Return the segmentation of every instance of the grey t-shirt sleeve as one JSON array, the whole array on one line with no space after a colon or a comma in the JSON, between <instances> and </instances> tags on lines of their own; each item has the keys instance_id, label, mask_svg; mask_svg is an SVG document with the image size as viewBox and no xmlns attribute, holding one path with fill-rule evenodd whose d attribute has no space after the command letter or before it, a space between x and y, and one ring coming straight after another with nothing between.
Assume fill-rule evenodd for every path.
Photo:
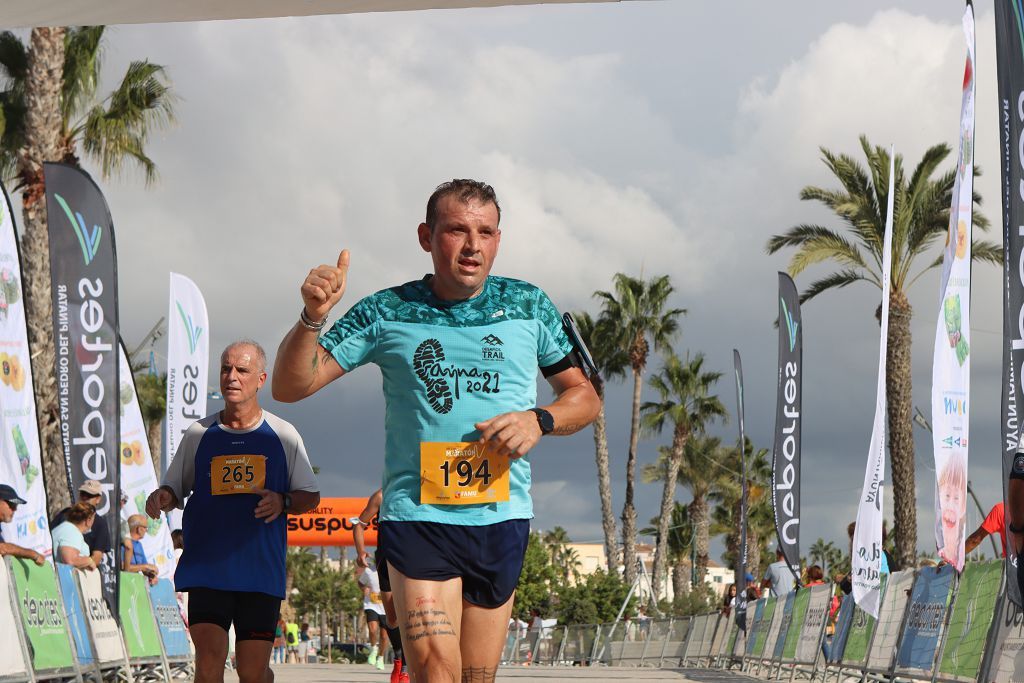
<instances>
[{"instance_id":1,"label":"grey t-shirt sleeve","mask_svg":"<svg viewBox=\"0 0 1024 683\"><path fill-rule=\"evenodd\" d=\"M177 508L183 510L186 498L193 490L195 474L195 458L199 443L206 429L202 421L197 421L190 426L183 436L160 485L169 487L175 494L177 498Z\"/></svg>"},{"instance_id":2,"label":"grey t-shirt sleeve","mask_svg":"<svg viewBox=\"0 0 1024 683\"><path fill-rule=\"evenodd\" d=\"M281 440L286 456L289 478L288 491L298 491L319 492L319 487L301 437L294 426L274 415L265 414L266 418Z\"/></svg>"}]
</instances>

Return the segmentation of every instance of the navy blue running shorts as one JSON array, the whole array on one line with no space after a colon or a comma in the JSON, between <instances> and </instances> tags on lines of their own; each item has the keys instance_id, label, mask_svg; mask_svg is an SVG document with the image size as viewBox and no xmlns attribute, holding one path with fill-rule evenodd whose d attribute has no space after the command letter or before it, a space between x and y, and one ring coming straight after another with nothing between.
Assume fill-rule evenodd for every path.
<instances>
[{"instance_id":1,"label":"navy blue running shorts","mask_svg":"<svg viewBox=\"0 0 1024 683\"><path fill-rule=\"evenodd\" d=\"M374 557L375 567L378 573L379 584L381 591L389 593L392 591L388 570L387 562L383 551L378 547L375 552Z\"/></svg>"},{"instance_id":2,"label":"navy blue running shorts","mask_svg":"<svg viewBox=\"0 0 1024 683\"><path fill-rule=\"evenodd\" d=\"M529 538L530 526L528 519L516 519L479 527L430 522L379 521L378 549L392 566L404 575L415 579L441 581L461 577L463 582L463 598L472 604L487 608L499 607L508 601L517 586Z\"/></svg>"}]
</instances>

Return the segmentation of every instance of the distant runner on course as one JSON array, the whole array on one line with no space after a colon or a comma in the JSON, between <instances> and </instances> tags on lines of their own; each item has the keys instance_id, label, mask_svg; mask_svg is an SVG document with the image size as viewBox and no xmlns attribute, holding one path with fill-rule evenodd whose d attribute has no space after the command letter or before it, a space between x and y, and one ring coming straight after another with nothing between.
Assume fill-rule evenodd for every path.
<instances>
[{"instance_id":1,"label":"distant runner on course","mask_svg":"<svg viewBox=\"0 0 1024 683\"><path fill-rule=\"evenodd\" d=\"M595 420L600 404L595 391L580 368L555 306L542 290L524 281L489 275L501 240L499 205L491 186L473 180L456 180L440 185L427 201L426 218L417 228L418 245L433 258L433 275L380 291L358 302L322 336L330 312L345 292L350 256L344 249L335 264L312 268L301 287L303 310L278 351L272 386L277 401L299 401L363 364L376 363L382 372L386 405L386 451L378 545L386 558L407 657L416 683L494 681L533 517L528 453L545 434L573 434ZM550 405L537 406L537 370L544 375L557 396Z\"/></svg>"},{"instance_id":2,"label":"distant runner on course","mask_svg":"<svg viewBox=\"0 0 1024 683\"><path fill-rule=\"evenodd\" d=\"M353 526L353 540L356 551L356 562L359 567L368 568L372 565L376 572L386 619L381 625L386 631L394 652L394 664L389 683L409 683L407 664L403 656L401 639L390 581L384 556L379 546L371 559L366 550L364 529L369 526L378 514L382 499L382 490L378 489L368 499L365 507L359 516L351 519ZM373 616L367 611L366 615L368 627ZM383 647L381 647L381 661L383 661ZM378 668L383 668L382 664L378 664Z\"/></svg>"},{"instance_id":3,"label":"distant runner on course","mask_svg":"<svg viewBox=\"0 0 1024 683\"><path fill-rule=\"evenodd\" d=\"M189 593L188 621L196 652L196 683L222 683L228 652L228 629L235 626L237 671L240 683L272 683L274 678L269 662L285 586L286 516L311 510L319 503L319 490L301 438L292 425L260 408L257 395L266 379L264 350L255 342L242 341L229 345L221 355L220 384L225 409L190 425L183 437L159 489L150 495L145 510L153 518L185 503L182 524L184 548L175 575L176 590Z\"/></svg>"}]
</instances>

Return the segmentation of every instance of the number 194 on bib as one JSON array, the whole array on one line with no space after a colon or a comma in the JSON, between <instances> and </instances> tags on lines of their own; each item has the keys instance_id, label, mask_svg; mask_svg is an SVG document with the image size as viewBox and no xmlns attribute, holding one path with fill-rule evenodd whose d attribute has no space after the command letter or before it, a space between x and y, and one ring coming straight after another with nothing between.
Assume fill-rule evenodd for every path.
<instances>
[{"instance_id":1,"label":"number 194 on bib","mask_svg":"<svg viewBox=\"0 0 1024 683\"><path fill-rule=\"evenodd\" d=\"M421 442L421 485L420 504L449 505L482 504L509 501L509 477L510 459L506 456L491 453L491 448L475 442Z\"/></svg>"}]
</instances>

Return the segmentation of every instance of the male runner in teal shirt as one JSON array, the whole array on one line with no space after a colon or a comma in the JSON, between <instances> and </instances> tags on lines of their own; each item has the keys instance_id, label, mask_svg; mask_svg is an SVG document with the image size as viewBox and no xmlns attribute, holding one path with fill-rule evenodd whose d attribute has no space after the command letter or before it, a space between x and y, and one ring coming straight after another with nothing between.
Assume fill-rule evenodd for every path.
<instances>
[{"instance_id":1,"label":"male runner in teal shirt","mask_svg":"<svg viewBox=\"0 0 1024 683\"><path fill-rule=\"evenodd\" d=\"M299 321L286 336L277 355L272 390L277 401L298 401L365 363L378 364L384 378L386 445L383 504L380 512L379 545L387 560L407 658L417 681L494 681L533 515L527 454L544 434L574 434L596 418L600 401L583 372L572 364L572 348L554 306L543 291L527 282L489 275L500 243L500 210L492 187L476 181L456 180L439 186L428 201L425 221L416 229L420 247L431 255L435 272L421 280L382 290L358 302L321 337L328 315L344 294L350 253L343 249L335 265L313 268L300 287L304 305ZM539 369L557 394L550 406L537 406L536 376Z\"/></svg>"}]
</instances>

